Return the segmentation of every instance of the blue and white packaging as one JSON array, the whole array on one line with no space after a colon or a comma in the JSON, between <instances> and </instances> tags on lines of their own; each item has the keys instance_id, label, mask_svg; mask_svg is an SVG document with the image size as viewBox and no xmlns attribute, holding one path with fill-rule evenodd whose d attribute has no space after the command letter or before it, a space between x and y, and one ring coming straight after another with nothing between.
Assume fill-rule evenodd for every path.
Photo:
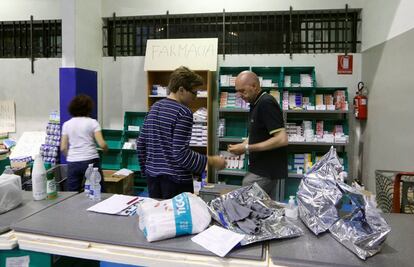
<instances>
[{"instance_id":1,"label":"blue and white packaging","mask_svg":"<svg viewBox=\"0 0 414 267\"><path fill-rule=\"evenodd\" d=\"M211 219L207 204L200 198L193 194L187 193L182 193L171 199L160 201L152 199L147 199L138 206L139 223L139 227L149 242L161 240L183 235L191 234L195 234L200 232L207 228L210 223Z\"/></svg>"}]
</instances>

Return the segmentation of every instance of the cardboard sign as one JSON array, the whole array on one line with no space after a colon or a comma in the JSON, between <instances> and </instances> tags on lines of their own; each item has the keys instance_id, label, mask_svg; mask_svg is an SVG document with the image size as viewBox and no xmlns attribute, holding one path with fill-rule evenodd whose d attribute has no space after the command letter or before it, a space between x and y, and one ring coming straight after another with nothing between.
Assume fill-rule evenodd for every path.
<instances>
[{"instance_id":1,"label":"cardboard sign","mask_svg":"<svg viewBox=\"0 0 414 267\"><path fill-rule=\"evenodd\" d=\"M173 70L181 66L186 66L193 70L205 70L216 71L217 67L218 39L216 38L200 38L198 39L152 39L147 41L144 68L145 71L152 71Z\"/></svg>"},{"instance_id":2,"label":"cardboard sign","mask_svg":"<svg viewBox=\"0 0 414 267\"><path fill-rule=\"evenodd\" d=\"M339 74L352 74L353 70L353 56L351 55L338 55L337 72Z\"/></svg>"}]
</instances>

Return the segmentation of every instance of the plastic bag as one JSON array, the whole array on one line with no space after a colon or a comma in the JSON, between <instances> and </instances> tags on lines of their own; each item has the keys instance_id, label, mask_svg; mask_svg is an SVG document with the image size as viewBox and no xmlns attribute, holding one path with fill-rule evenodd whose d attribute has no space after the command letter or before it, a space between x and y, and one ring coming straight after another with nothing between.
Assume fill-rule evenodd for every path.
<instances>
[{"instance_id":1,"label":"plastic bag","mask_svg":"<svg viewBox=\"0 0 414 267\"><path fill-rule=\"evenodd\" d=\"M182 193L171 199L160 201L152 199L147 199L138 206L139 226L140 230L143 231L147 241L151 242L188 234L195 234L204 230L210 224L211 218L207 205L201 198L189 193Z\"/></svg>"},{"instance_id":2,"label":"plastic bag","mask_svg":"<svg viewBox=\"0 0 414 267\"><path fill-rule=\"evenodd\" d=\"M22 200L21 180L20 176L12 174L2 174L0 177L0 214L8 211L13 209L22 203L23 199Z\"/></svg>"}]
</instances>

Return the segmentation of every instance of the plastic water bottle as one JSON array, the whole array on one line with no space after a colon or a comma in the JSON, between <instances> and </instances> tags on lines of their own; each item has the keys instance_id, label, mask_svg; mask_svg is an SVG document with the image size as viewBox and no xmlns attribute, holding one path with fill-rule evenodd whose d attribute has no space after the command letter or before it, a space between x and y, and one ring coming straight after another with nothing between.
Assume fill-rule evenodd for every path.
<instances>
[{"instance_id":1,"label":"plastic water bottle","mask_svg":"<svg viewBox=\"0 0 414 267\"><path fill-rule=\"evenodd\" d=\"M89 163L87 170L86 168L85 177L84 192L87 197L89 197L90 193L91 183L91 175L94 167L92 162L90 165Z\"/></svg>"},{"instance_id":2,"label":"plastic water bottle","mask_svg":"<svg viewBox=\"0 0 414 267\"><path fill-rule=\"evenodd\" d=\"M207 178L206 173L204 170L201 175L201 188L205 187L207 184Z\"/></svg>"},{"instance_id":3,"label":"plastic water bottle","mask_svg":"<svg viewBox=\"0 0 414 267\"><path fill-rule=\"evenodd\" d=\"M6 167L5 165L5 168L3 172L3 174L14 174L13 170L12 170L11 166L7 165Z\"/></svg>"},{"instance_id":4,"label":"plastic water bottle","mask_svg":"<svg viewBox=\"0 0 414 267\"><path fill-rule=\"evenodd\" d=\"M47 197L46 184L46 170L44 166L44 163L41 156L36 154L35 159L33 166L32 177L32 192L34 200L42 200L46 198Z\"/></svg>"},{"instance_id":5,"label":"plastic water bottle","mask_svg":"<svg viewBox=\"0 0 414 267\"><path fill-rule=\"evenodd\" d=\"M295 204L295 196L290 196L289 198L288 205L285 209L285 213L286 217L294 219L297 219L298 217L298 208Z\"/></svg>"},{"instance_id":6,"label":"plastic water bottle","mask_svg":"<svg viewBox=\"0 0 414 267\"><path fill-rule=\"evenodd\" d=\"M93 181L93 194L92 199L96 201L100 201L101 199L101 187L100 183L101 179L101 176L98 170L98 168L94 167L96 168L93 168L92 176L93 178L91 182Z\"/></svg>"}]
</instances>

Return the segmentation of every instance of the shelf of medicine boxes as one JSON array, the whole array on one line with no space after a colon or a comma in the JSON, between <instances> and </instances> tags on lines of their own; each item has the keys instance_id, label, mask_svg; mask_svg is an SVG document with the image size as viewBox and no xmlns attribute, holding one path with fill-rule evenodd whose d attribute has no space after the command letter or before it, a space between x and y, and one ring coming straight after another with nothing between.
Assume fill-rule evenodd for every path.
<instances>
[{"instance_id":1,"label":"shelf of medicine boxes","mask_svg":"<svg viewBox=\"0 0 414 267\"><path fill-rule=\"evenodd\" d=\"M303 153L297 153L289 152L288 155L288 177L290 178L299 179L303 178L304 174L303 170L302 173L297 173L297 171L293 168L294 164L294 154L305 154ZM347 153L345 152L338 152L338 155L341 160L342 158L342 164L345 171L348 172L349 170L348 160ZM324 151L314 152L309 151L304 153L306 153L312 154L311 155L311 160L313 164L315 164L318 158L323 156L326 152Z\"/></svg>"},{"instance_id":2,"label":"shelf of medicine boxes","mask_svg":"<svg viewBox=\"0 0 414 267\"><path fill-rule=\"evenodd\" d=\"M243 141L247 137L248 121L248 115L249 109L232 107L225 107L223 108L219 108L219 118L226 120L225 132L223 136L216 139L218 143L218 148L221 146L224 151L229 143L238 143ZM217 173L216 182L220 181L224 181L228 184L234 184L241 185L242 177L247 173L247 158L245 158L244 167L243 169L226 169L215 172ZM220 67L218 80L219 88L219 93L218 95L219 99L222 92L236 93L234 84L231 85L227 83L225 85L221 79L221 75L231 76L233 80L241 71L250 70L250 67Z\"/></svg>"},{"instance_id":3,"label":"shelf of medicine boxes","mask_svg":"<svg viewBox=\"0 0 414 267\"><path fill-rule=\"evenodd\" d=\"M191 148L200 153L207 155L209 155L211 150L211 135L213 129L210 129L212 124L211 121L212 103L210 103L212 88L212 79L215 73L207 70L196 70L194 71L203 78L204 84L196 89L203 90L207 90L207 96L197 96L195 100L191 104L189 107L194 114L197 110L202 107L207 108L208 116L207 124L208 130L207 142L207 146L202 146L192 145ZM153 104L162 99L167 96L160 96L152 94L153 85L160 85L164 87L168 86L170 75L172 72L172 70L159 70L155 71L147 71L147 92L148 96L147 100L148 108L149 110ZM212 172L208 171L208 181L212 181L210 176Z\"/></svg>"},{"instance_id":4,"label":"shelf of medicine boxes","mask_svg":"<svg viewBox=\"0 0 414 267\"><path fill-rule=\"evenodd\" d=\"M148 97L147 99L148 109L156 102L166 97L167 96L160 96L152 94L152 89L153 85L160 85L167 88L169 82L169 78L172 71L164 71L147 71L147 89ZM209 110L208 106L209 106L208 100L210 93L211 81L212 73L209 71L200 71L196 70L195 72L201 76L204 80L204 84L197 89L203 90L207 90L207 97L198 97L193 101L189 107L193 112L197 111L200 107L204 107Z\"/></svg>"}]
</instances>

